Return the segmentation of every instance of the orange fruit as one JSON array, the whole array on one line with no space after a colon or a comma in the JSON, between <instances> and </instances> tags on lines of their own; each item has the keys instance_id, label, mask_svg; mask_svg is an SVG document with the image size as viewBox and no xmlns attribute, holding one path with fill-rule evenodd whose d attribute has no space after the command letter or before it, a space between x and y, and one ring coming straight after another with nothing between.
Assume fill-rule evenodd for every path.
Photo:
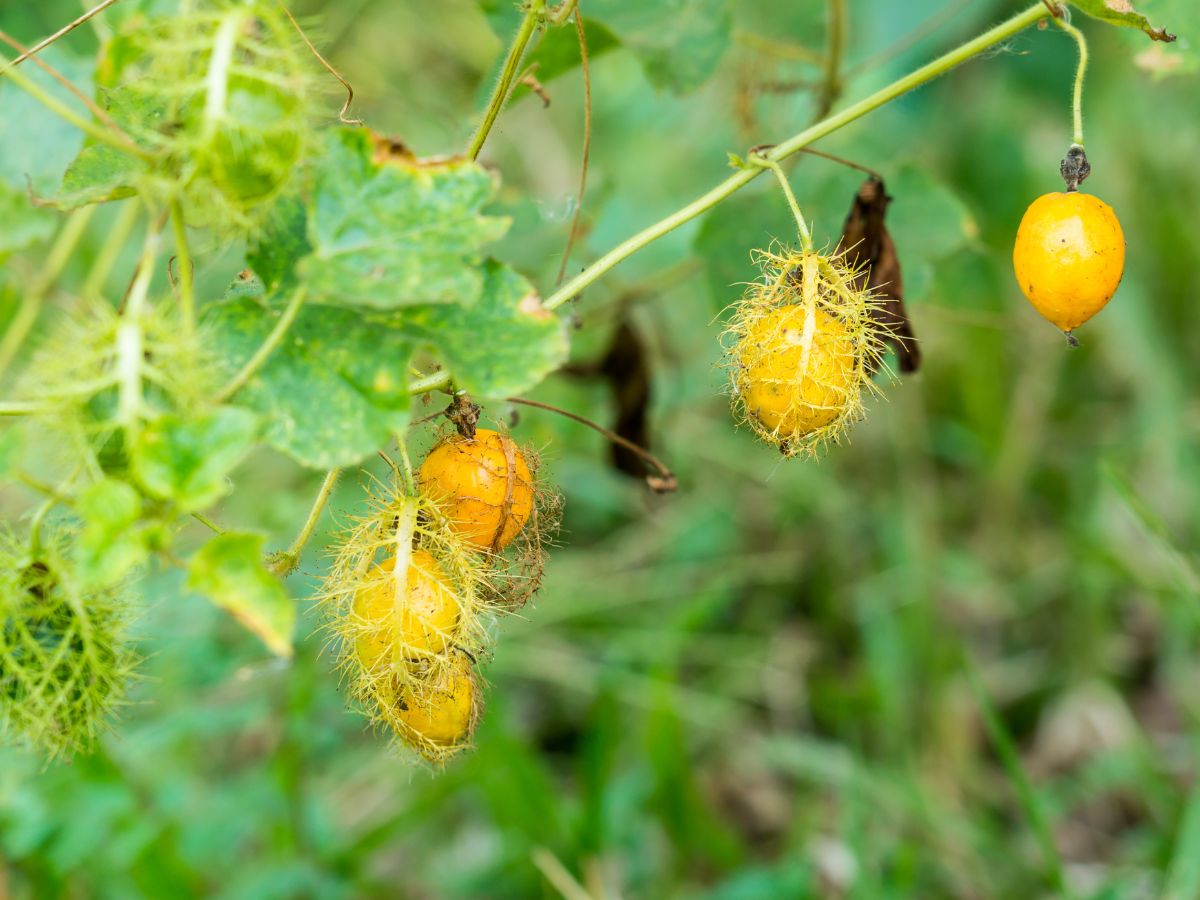
<instances>
[{"instance_id":1,"label":"orange fruit","mask_svg":"<svg viewBox=\"0 0 1200 900\"><path fill-rule=\"evenodd\" d=\"M403 658L443 652L459 620L460 606L446 574L435 558L427 551L418 549L412 552L406 577L406 596L397 610L397 587L394 575L396 560L395 556L373 568L365 584L355 595L353 606L357 633L355 644L358 658L369 672L391 661L395 647Z\"/></svg>"},{"instance_id":2,"label":"orange fruit","mask_svg":"<svg viewBox=\"0 0 1200 900\"><path fill-rule=\"evenodd\" d=\"M531 471L521 451L510 438L495 431L479 429L471 440L455 433L432 449L420 468L418 478L421 492L436 502L446 515L454 531L467 541L481 548L497 552L508 546L519 533L532 514L534 507L534 486Z\"/></svg>"},{"instance_id":3,"label":"orange fruit","mask_svg":"<svg viewBox=\"0 0 1200 900\"><path fill-rule=\"evenodd\" d=\"M411 685L404 687L395 709L397 718L406 728L432 743L443 746L451 746L459 743L468 737L475 723L478 687L468 659L463 654L458 654L434 677L435 681L416 694Z\"/></svg>"},{"instance_id":4,"label":"orange fruit","mask_svg":"<svg viewBox=\"0 0 1200 900\"><path fill-rule=\"evenodd\" d=\"M1055 192L1038 197L1028 208L1019 226L1013 252L1014 270L1023 293L1043 317L1068 334L1100 311L1116 292L1123 273L1125 254L1125 238L1113 208L1094 196L1078 192L1062 193Z\"/></svg>"},{"instance_id":5,"label":"orange fruit","mask_svg":"<svg viewBox=\"0 0 1200 900\"><path fill-rule=\"evenodd\" d=\"M850 392L857 383L855 346L842 321L818 308L813 309L811 325L805 305L788 305L775 308L751 323L734 351L737 364L735 379L747 413L766 429L785 441L800 438L834 422L847 409Z\"/></svg>"}]
</instances>

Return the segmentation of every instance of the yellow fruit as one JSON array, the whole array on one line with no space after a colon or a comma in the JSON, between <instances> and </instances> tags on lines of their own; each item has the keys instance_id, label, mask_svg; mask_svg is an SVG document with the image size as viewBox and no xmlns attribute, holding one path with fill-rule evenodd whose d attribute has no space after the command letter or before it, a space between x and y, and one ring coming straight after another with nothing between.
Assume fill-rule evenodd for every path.
<instances>
[{"instance_id":1,"label":"yellow fruit","mask_svg":"<svg viewBox=\"0 0 1200 900\"><path fill-rule=\"evenodd\" d=\"M1013 256L1015 273L1023 293L1043 317L1068 333L1087 321L1106 305L1117 289L1124 271L1125 241L1120 224L1112 208L1094 196L1077 192L1047 194L1035 200L1028 208L1018 229Z\"/></svg>"},{"instance_id":2,"label":"yellow fruit","mask_svg":"<svg viewBox=\"0 0 1200 900\"><path fill-rule=\"evenodd\" d=\"M419 549L412 552L407 572L406 597L397 612L396 607L395 556L373 568L366 584L355 596L353 606L357 635L355 643L359 659L367 670L373 672L390 662L395 647L403 657L438 653L444 650L459 620L460 606L444 570L430 553Z\"/></svg>"},{"instance_id":3,"label":"yellow fruit","mask_svg":"<svg viewBox=\"0 0 1200 900\"><path fill-rule=\"evenodd\" d=\"M457 534L478 547L498 552L511 543L531 516L534 506L534 485L529 467L519 448L510 438L495 431L479 429L472 440L456 434L448 438L433 449L422 464L418 478L422 493L439 504Z\"/></svg>"},{"instance_id":4,"label":"yellow fruit","mask_svg":"<svg viewBox=\"0 0 1200 900\"><path fill-rule=\"evenodd\" d=\"M404 688L396 705L396 716L400 723L422 738L440 746L452 746L468 738L475 722L477 702L477 684L468 659L459 653L435 679L434 683L417 692L410 685Z\"/></svg>"},{"instance_id":5,"label":"yellow fruit","mask_svg":"<svg viewBox=\"0 0 1200 900\"><path fill-rule=\"evenodd\" d=\"M734 351L737 362L735 378L746 412L781 440L795 440L833 423L847 409L851 391L859 382L854 344L848 331L837 318L816 307L810 320L803 305L787 305L770 310L750 324Z\"/></svg>"}]
</instances>

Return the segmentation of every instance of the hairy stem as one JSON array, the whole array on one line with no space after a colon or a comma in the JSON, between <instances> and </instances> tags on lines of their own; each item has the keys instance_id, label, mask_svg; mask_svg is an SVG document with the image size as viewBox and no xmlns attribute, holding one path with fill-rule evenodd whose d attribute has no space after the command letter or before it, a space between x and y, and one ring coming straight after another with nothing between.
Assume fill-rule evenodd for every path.
<instances>
[{"instance_id":1,"label":"hairy stem","mask_svg":"<svg viewBox=\"0 0 1200 900\"><path fill-rule=\"evenodd\" d=\"M1073 90L1073 143L1082 148L1084 144L1084 138L1082 104L1083 90L1089 58L1087 42L1083 33L1077 28L1069 23L1064 16L1054 18L1055 23L1075 40L1079 53L1079 58Z\"/></svg>"},{"instance_id":2,"label":"hairy stem","mask_svg":"<svg viewBox=\"0 0 1200 900\"><path fill-rule=\"evenodd\" d=\"M828 0L827 47L824 63L824 73L819 98L817 119L824 118L831 110L841 91L841 66L845 43L846 5L845 0Z\"/></svg>"},{"instance_id":3,"label":"hairy stem","mask_svg":"<svg viewBox=\"0 0 1200 900\"><path fill-rule=\"evenodd\" d=\"M106 128L79 114L14 67L13 63L0 55L0 76L6 77L40 104L96 141L113 147L147 162L154 160L153 155L135 144L123 133Z\"/></svg>"},{"instance_id":4,"label":"hairy stem","mask_svg":"<svg viewBox=\"0 0 1200 900\"><path fill-rule=\"evenodd\" d=\"M1052 15L1047 7L1039 3L841 111L828 117L775 146L763 156L772 161L780 161L912 90L931 81L970 59L1006 40L1028 27ZM763 172L760 167L740 170L700 197L663 219L617 245L548 297L544 303L545 308L554 309L570 300L629 256L716 205L752 181Z\"/></svg>"},{"instance_id":5,"label":"hairy stem","mask_svg":"<svg viewBox=\"0 0 1200 900\"><path fill-rule=\"evenodd\" d=\"M466 155L472 160L477 158L498 115L507 100L514 81L518 73L525 50L542 15L546 0L529 0L524 17L511 45L500 74L485 111L483 119L468 145Z\"/></svg>"},{"instance_id":6,"label":"hairy stem","mask_svg":"<svg viewBox=\"0 0 1200 900\"><path fill-rule=\"evenodd\" d=\"M272 571L279 577L284 577L297 569L302 552L313 535L342 470L334 467L326 475L303 526L288 550L276 557L271 564Z\"/></svg>"},{"instance_id":7,"label":"hairy stem","mask_svg":"<svg viewBox=\"0 0 1200 900\"><path fill-rule=\"evenodd\" d=\"M15 66L33 56L65 35L106 9L114 5L119 0L102 0L102 1L65 26L28 49L12 61L11 65Z\"/></svg>"},{"instance_id":8,"label":"hairy stem","mask_svg":"<svg viewBox=\"0 0 1200 900\"><path fill-rule=\"evenodd\" d=\"M131 198L118 203L119 211L115 220L107 230L107 236L96 255L92 266L80 292L84 298L100 298L106 282L127 244L129 237L144 208L139 200Z\"/></svg>"},{"instance_id":9,"label":"hairy stem","mask_svg":"<svg viewBox=\"0 0 1200 900\"><path fill-rule=\"evenodd\" d=\"M796 222L803 250L813 250L813 238L794 194L782 167L778 162L756 154L750 154L748 161L754 165L771 169L778 179Z\"/></svg>"},{"instance_id":10,"label":"hairy stem","mask_svg":"<svg viewBox=\"0 0 1200 900\"><path fill-rule=\"evenodd\" d=\"M188 242L182 208L178 200L174 200L170 207L170 215L176 251L176 258L179 265L179 295L181 315L185 337L189 338L194 334L196 322L194 279L193 264Z\"/></svg>"},{"instance_id":11,"label":"hairy stem","mask_svg":"<svg viewBox=\"0 0 1200 900\"><path fill-rule=\"evenodd\" d=\"M214 400L219 403L227 401L250 381L265 363L269 357L278 347L298 315L307 295L306 287L300 286L294 293L291 300L278 321L263 343L249 360L217 394Z\"/></svg>"},{"instance_id":12,"label":"hairy stem","mask_svg":"<svg viewBox=\"0 0 1200 900\"><path fill-rule=\"evenodd\" d=\"M151 227L147 233L138 267L122 313L116 336L118 393L117 421L125 428L130 439L136 436L143 403L142 378L145 359L143 341L142 316L145 308L159 245L159 223Z\"/></svg>"},{"instance_id":13,"label":"hairy stem","mask_svg":"<svg viewBox=\"0 0 1200 900\"><path fill-rule=\"evenodd\" d=\"M0 343L0 377L4 374L23 345L41 310L43 300L73 255L97 207L89 206L74 210L67 218L48 254L43 267L22 297L20 304Z\"/></svg>"}]
</instances>

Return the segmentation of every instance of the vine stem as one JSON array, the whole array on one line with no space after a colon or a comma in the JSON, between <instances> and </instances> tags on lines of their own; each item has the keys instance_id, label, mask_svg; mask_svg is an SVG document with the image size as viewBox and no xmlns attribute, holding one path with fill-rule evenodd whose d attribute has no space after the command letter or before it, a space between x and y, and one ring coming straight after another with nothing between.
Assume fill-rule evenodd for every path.
<instances>
[{"instance_id":1,"label":"vine stem","mask_svg":"<svg viewBox=\"0 0 1200 900\"><path fill-rule=\"evenodd\" d=\"M248 381L260 370L270 356L278 347L298 315L307 295L307 288L303 286L297 288L279 320L257 351L221 390L217 394L214 399L218 404L228 400L249 382Z\"/></svg>"},{"instance_id":2,"label":"vine stem","mask_svg":"<svg viewBox=\"0 0 1200 900\"><path fill-rule=\"evenodd\" d=\"M748 160L752 164L770 169L776 176L793 214L797 225L803 250L808 251L812 250L814 245L812 236L798 203L780 163L758 154L750 154Z\"/></svg>"},{"instance_id":3,"label":"vine stem","mask_svg":"<svg viewBox=\"0 0 1200 900\"><path fill-rule=\"evenodd\" d=\"M341 474L341 468L333 468L327 472L303 526L290 547L272 561L271 568L278 577L284 577L294 571L299 564L300 556L313 535L325 508Z\"/></svg>"},{"instance_id":4,"label":"vine stem","mask_svg":"<svg viewBox=\"0 0 1200 900\"><path fill-rule=\"evenodd\" d=\"M506 402L522 405L554 413L586 426L600 434L613 443L625 448L636 455L656 471L658 476L648 475L647 482L656 493L668 493L677 489L677 477L665 464L649 451L632 441L579 414L543 402L517 397L507 397Z\"/></svg>"},{"instance_id":5,"label":"vine stem","mask_svg":"<svg viewBox=\"0 0 1200 900\"><path fill-rule=\"evenodd\" d=\"M507 100L521 63L526 48L541 18L545 5L545 0L530 0L524 17L511 45L500 74L485 110L484 117L468 145L466 155L473 160L477 158L498 115Z\"/></svg>"},{"instance_id":6,"label":"vine stem","mask_svg":"<svg viewBox=\"0 0 1200 900\"><path fill-rule=\"evenodd\" d=\"M123 309L116 336L118 396L117 421L127 430L129 439L136 435L143 404L142 381L144 358L142 319L154 270L154 263L159 247L161 220L148 230L136 273Z\"/></svg>"},{"instance_id":7,"label":"vine stem","mask_svg":"<svg viewBox=\"0 0 1200 900\"><path fill-rule=\"evenodd\" d=\"M179 292L182 323L185 336L189 338L194 334L196 324L194 278L193 266L181 204L176 200L172 200L170 207L170 216L176 250L176 256L180 264L179 285Z\"/></svg>"},{"instance_id":8,"label":"vine stem","mask_svg":"<svg viewBox=\"0 0 1200 900\"><path fill-rule=\"evenodd\" d=\"M925 84L1042 20L1052 16L1052 11L1040 2L843 110L820 121L775 146L763 157L776 163L899 97ZM544 307L552 310L567 302L629 256L711 208L748 184L763 172L761 166L740 170L697 199L614 247L544 300Z\"/></svg>"},{"instance_id":9,"label":"vine stem","mask_svg":"<svg viewBox=\"0 0 1200 900\"><path fill-rule=\"evenodd\" d=\"M95 211L95 205L71 211L48 254L43 267L25 293L14 317L0 342L0 377L6 371L16 356L37 319L44 298L72 257Z\"/></svg>"},{"instance_id":10,"label":"vine stem","mask_svg":"<svg viewBox=\"0 0 1200 900\"><path fill-rule=\"evenodd\" d=\"M135 144L122 132L115 132L108 128L103 127L77 113L16 68L12 62L0 55L0 76L6 77L44 107L97 141L115 148L138 158L145 162L150 162L155 159L152 154Z\"/></svg>"},{"instance_id":11,"label":"vine stem","mask_svg":"<svg viewBox=\"0 0 1200 900\"><path fill-rule=\"evenodd\" d=\"M12 67L17 65L36 54L68 33L86 22L106 9L116 4L119 0L102 0L102 1L57 31L23 52L11 62Z\"/></svg>"},{"instance_id":12,"label":"vine stem","mask_svg":"<svg viewBox=\"0 0 1200 900\"><path fill-rule=\"evenodd\" d=\"M1084 144L1084 135L1082 106L1083 88L1089 60L1089 53L1086 38L1080 30L1071 24L1063 16L1054 18L1055 24L1069 34L1076 42L1079 53L1079 58L1073 90L1073 128L1074 132L1073 143L1082 148Z\"/></svg>"},{"instance_id":13,"label":"vine stem","mask_svg":"<svg viewBox=\"0 0 1200 900\"><path fill-rule=\"evenodd\" d=\"M431 392L448 388L452 380L450 372L443 370L429 375L417 378L409 383L409 393L414 395Z\"/></svg>"}]
</instances>

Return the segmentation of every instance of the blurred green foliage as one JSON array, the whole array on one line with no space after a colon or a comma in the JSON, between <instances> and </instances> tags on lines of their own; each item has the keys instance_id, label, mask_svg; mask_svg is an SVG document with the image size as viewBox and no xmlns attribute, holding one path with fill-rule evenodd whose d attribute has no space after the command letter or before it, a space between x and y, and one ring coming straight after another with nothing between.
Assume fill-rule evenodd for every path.
<instances>
[{"instance_id":1,"label":"blurred green foliage","mask_svg":"<svg viewBox=\"0 0 1200 900\"><path fill-rule=\"evenodd\" d=\"M659 498L609 467L609 447L584 427L523 408L513 431L542 450L567 502L563 532L537 605L501 629L477 749L438 773L408 767L344 707L315 616L303 600L295 660L280 662L221 612L187 594L181 572L159 572L144 587L151 611L136 625L148 663L116 730L94 755L51 766L19 749L0 749L0 897L553 897L574 878L577 897L1008 897L1070 894L1092 898L1200 897L1199 695L1200 491L1200 308L1196 302L1199 114L1195 80L1161 75L1193 67L1200 20L1190 0L1146 0L1140 8L1182 38L1172 49L1077 16L1092 41L1093 68L1085 96L1092 190L1117 208L1130 244L1124 285L1074 351L1023 301L1010 273L1011 238L1028 201L1059 186L1057 164L1069 141L1074 44L1057 30L1033 31L835 135L820 147L881 171L895 200L889 217L925 362L922 373L887 387L849 443L818 463L785 463L731 427L717 364L720 313L755 274L750 249L793 238L787 206L767 178L627 261L577 303L573 353L579 372L603 354L619 321L631 322L651 349L654 446L680 476L679 493ZM814 117L826 38L826 5L681 0L643 5L583 0L582 11L612 14L592 29L593 142L582 230L568 272L706 190L726 174L726 153L790 136ZM356 87L355 113L422 154L455 152L467 142L516 18L507 2L308 2L296 4L322 50ZM573 208L583 125L581 74L559 32L543 47L548 108L526 90L502 115L482 157L504 180L491 212L514 221L495 253L546 291L553 284ZM1022 5L1009 2L848 0L843 97L859 97ZM280 550L304 518L319 477L265 452L240 466L219 517L226 526L269 531ZM834 243L861 174L802 157L788 171L820 242ZM332 534L360 507L365 473L346 476L289 592L309 596ZM535 396L604 421L612 416L609 387L585 375L557 375ZM30 44L76 15L78 4L57 1L0 8L0 27ZM0 166L39 179L79 148L76 133L30 134L39 152ZM96 35L82 28L59 46L57 64L84 85ZM5 321L30 270L19 254L6 263L0 304ZM220 296L239 262L235 253L196 272L207 296ZM0 239L3 252L49 237L29 216ZM0 86L0 128L20 128L24 98ZM85 271L114 215L102 209L74 269ZM14 490L0 496L3 515L15 518L31 501ZM111 276L119 296L133 267L132 255Z\"/></svg>"}]
</instances>

